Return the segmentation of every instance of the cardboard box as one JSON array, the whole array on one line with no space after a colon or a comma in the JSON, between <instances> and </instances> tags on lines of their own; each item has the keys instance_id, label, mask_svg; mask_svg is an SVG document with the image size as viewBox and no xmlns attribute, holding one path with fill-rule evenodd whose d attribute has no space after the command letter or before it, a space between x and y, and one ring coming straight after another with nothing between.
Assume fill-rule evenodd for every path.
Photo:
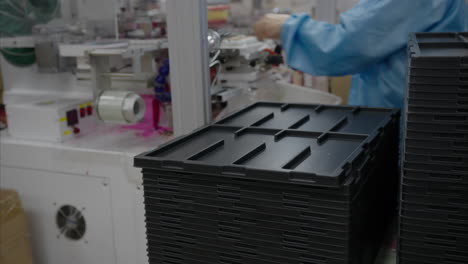
<instances>
[{"instance_id":1,"label":"cardboard box","mask_svg":"<svg viewBox=\"0 0 468 264\"><path fill-rule=\"evenodd\" d=\"M335 94L343 99L343 104L347 104L348 103L349 93L350 93L351 81L352 77L350 76L344 76L342 77L332 77L330 80L330 87L331 93Z\"/></svg>"},{"instance_id":2,"label":"cardboard box","mask_svg":"<svg viewBox=\"0 0 468 264\"><path fill-rule=\"evenodd\" d=\"M24 211L22 208L18 193L13 190L5 190L1 189L0 192L0 264L32 264L32 253L27 228L26 216Z\"/></svg>"}]
</instances>

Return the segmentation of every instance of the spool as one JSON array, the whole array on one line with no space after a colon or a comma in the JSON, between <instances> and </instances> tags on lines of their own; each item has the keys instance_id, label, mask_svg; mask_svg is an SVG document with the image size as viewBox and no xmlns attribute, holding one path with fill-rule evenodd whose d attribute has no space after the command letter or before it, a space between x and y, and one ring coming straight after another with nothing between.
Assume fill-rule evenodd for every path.
<instances>
[{"instance_id":1,"label":"spool","mask_svg":"<svg viewBox=\"0 0 468 264\"><path fill-rule=\"evenodd\" d=\"M145 108L144 100L140 96L133 92L123 91L105 91L100 94L97 103L97 113L100 119L106 123L123 124L132 124L140 122L144 118Z\"/></svg>"}]
</instances>

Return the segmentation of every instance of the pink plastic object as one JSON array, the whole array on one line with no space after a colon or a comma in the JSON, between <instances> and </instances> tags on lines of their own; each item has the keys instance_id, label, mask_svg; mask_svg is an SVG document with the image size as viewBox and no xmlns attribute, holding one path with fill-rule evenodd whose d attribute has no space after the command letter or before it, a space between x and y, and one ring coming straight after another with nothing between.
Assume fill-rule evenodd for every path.
<instances>
[{"instance_id":1,"label":"pink plastic object","mask_svg":"<svg viewBox=\"0 0 468 264\"><path fill-rule=\"evenodd\" d=\"M151 137L154 133L158 133L158 128L160 112L160 106L159 101L154 98L154 95L141 95L145 103L146 109L145 113L144 118L140 123L133 125L126 125L121 127L121 129L126 131L129 130L133 130L137 131L137 134L144 137Z\"/></svg>"}]
</instances>

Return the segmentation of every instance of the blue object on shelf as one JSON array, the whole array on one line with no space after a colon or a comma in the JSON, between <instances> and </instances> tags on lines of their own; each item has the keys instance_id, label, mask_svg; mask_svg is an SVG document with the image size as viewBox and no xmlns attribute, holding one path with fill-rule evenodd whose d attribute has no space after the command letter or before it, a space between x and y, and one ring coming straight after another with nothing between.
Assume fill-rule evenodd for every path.
<instances>
[{"instance_id":1,"label":"blue object on shelf","mask_svg":"<svg viewBox=\"0 0 468 264\"><path fill-rule=\"evenodd\" d=\"M155 78L155 82L158 84L159 84L163 85L166 84L166 80L165 76L159 75Z\"/></svg>"},{"instance_id":2,"label":"blue object on shelf","mask_svg":"<svg viewBox=\"0 0 468 264\"><path fill-rule=\"evenodd\" d=\"M168 65L162 65L164 66L160 67L159 71L160 75L167 76L169 75L170 69Z\"/></svg>"},{"instance_id":3,"label":"blue object on shelf","mask_svg":"<svg viewBox=\"0 0 468 264\"><path fill-rule=\"evenodd\" d=\"M163 86L156 86L155 89L156 93L161 93L165 92L165 87Z\"/></svg>"}]
</instances>

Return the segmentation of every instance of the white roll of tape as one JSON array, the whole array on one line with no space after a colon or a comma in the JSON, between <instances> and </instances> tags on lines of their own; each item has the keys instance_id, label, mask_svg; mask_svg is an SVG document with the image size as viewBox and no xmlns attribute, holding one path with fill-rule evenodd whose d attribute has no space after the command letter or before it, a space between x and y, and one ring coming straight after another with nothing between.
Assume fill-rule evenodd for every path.
<instances>
[{"instance_id":1,"label":"white roll of tape","mask_svg":"<svg viewBox=\"0 0 468 264\"><path fill-rule=\"evenodd\" d=\"M124 124L131 124L136 123L140 121L144 118L145 108L144 100L140 96L133 92L123 91L105 91L98 97L97 106L97 110L99 118L103 121L107 123Z\"/></svg>"}]
</instances>

